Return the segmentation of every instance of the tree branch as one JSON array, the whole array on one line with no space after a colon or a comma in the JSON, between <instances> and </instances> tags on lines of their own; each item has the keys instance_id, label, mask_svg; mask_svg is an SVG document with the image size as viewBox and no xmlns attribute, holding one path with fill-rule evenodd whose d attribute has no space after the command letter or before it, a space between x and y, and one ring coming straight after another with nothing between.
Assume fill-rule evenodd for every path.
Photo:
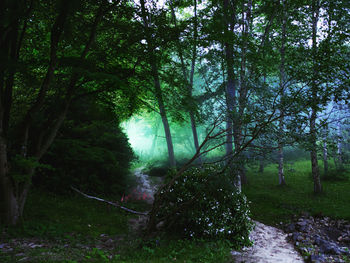
<instances>
[{"instance_id":1,"label":"tree branch","mask_svg":"<svg viewBox=\"0 0 350 263\"><path fill-rule=\"evenodd\" d=\"M125 207L113 202L97 197L86 194L77 189L72 186L71 185L71 189L82 195L87 198L97 200L97 201L104 202L108 204L121 209L128 212L133 214L144 215L148 216L148 212L139 212Z\"/></svg>"}]
</instances>

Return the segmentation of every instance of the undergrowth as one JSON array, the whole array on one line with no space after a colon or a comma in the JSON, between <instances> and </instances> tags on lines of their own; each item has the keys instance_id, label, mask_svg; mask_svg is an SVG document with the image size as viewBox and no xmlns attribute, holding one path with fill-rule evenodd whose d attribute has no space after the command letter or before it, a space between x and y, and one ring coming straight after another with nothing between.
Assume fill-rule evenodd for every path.
<instances>
[{"instance_id":1,"label":"undergrowth","mask_svg":"<svg viewBox=\"0 0 350 263\"><path fill-rule=\"evenodd\" d=\"M70 263L91 262L101 263L114 262L124 262L128 263L145 262L229 262L231 246L230 242L219 240L210 242L198 239L186 240L180 240L171 236L165 236L149 239L143 238L135 234L128 225L128 220L135 216L102 203L76 195L66 196L59 196L44 192L32 191L29 197L23 219L20 225L13 227L1 227L0 246L0 263L27 262L39 263L54 262ZM141 211L149 210L150 206L139 201L134 201L127 204L128 207Z\"/></svg>"}]
</instances>

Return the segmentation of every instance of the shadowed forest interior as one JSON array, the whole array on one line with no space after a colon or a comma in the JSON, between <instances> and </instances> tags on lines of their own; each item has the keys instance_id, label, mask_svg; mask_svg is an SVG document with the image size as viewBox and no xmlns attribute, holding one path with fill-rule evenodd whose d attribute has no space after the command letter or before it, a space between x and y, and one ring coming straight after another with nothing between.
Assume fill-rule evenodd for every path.
<instances>
[{"instance_id":1,"label":"shadowed forest interior","mask_svg":"<svg viewBox=\"0 0 350 263\"><path fill-rule=\"evenodd\" d=\"M3 0L0 7L0 262L304 262L350 262L350 105L350 2L345 0L207 0ZM269 227L285 238L292 256L279 254L272 237L262 237L259 232L270 232ZM272 249L270 254L250 255L249 249L260 246Z\"/></svg>"}]
</instances>

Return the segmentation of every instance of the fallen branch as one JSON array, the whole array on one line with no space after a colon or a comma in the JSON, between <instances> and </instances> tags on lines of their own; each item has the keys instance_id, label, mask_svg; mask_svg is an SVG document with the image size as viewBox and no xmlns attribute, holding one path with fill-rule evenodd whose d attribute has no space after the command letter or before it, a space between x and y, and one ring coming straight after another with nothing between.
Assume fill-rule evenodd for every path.
<instances>
[{"instance_id":1,"label":"fallen branch","mask_svg":"<svg viewBox=\"0 0 350 263\"><path fill-rule=\"evenodd\" d=\"M72 189L82 195L87 198L92 199L103 202L107 203L111 205L119 208L133 214L144 215L148 215L148 212L139 212L122 206L116 203L106 200L105 200L101 198L89 195L86 194L77 189L72 186L71 187Z\"/></svg>"}]
</instances>

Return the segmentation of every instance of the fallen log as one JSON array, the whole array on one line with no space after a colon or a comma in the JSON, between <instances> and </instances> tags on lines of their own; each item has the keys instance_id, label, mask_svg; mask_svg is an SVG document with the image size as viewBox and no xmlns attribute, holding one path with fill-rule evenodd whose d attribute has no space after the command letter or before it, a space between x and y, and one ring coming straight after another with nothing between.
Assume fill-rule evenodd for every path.
<instances>
[{"instance_id":1,"label":"fallen log","mask_svg":"<svg viewBox=\"0 0 350 263\"><path fill-rule=\"evenodd\" d=\"M73 190L87 198L96 200L102 202L108 203L108 204L121 209L130 213L140 215L148 215L148 212L142 212L136 211L120 205L117 203L110 201L97 197L89 195L84 193L72 186L71 187Z\"/></svg>"}]
</instances>

